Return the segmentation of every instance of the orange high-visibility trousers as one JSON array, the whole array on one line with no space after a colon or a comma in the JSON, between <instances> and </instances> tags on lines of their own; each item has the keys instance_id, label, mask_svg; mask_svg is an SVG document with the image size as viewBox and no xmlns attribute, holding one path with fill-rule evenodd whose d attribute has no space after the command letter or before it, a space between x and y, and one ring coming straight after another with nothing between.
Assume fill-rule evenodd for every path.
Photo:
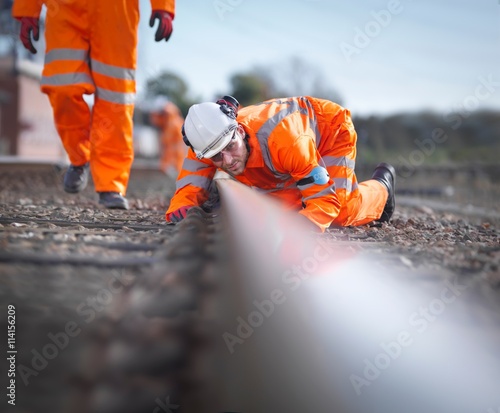
<instances>
[{"instance_id":1,"label":"orange high-visibility trousers","mask_svg":"<svg viewBox=\"0 0 500 413\"><path fill-rule=\"evenodd\" d=\"M137 29L139 18L138 2L126 0L103 1L99 0L73 0L58 3L58 9L47 13L46 30L46 42L47 46L41 88L48 96L53 108L56 127L72 164L79 165L89 162L96 192L113 191L125 195L133 156L133 144L132 139L137 37ZM83 99L82 94L95 94L95 102L91 111Z\"/></svg>"},{"instance_id":2,"label":"orange high-visibility trousers","mask_svg":"<svg viewBox=\"0 0 500 413\"><path fill-rule=\"evenodd\" d=\"M357 135L349 117L340 127L336 139L336 145L332 148L322 153L322 158L333 159L342 159L342 162L334 164L327 165L327 169L330 176L334 182L346 182L346 185L338 185L335 191L340 202L340 210L338 215L332 222L331 226L357 226L366 224L380 218L384 209L388 196L386 188L378 181L371 179L358 183L354 168L356 155L356 145Z\"/></svg>"}]
</instances>

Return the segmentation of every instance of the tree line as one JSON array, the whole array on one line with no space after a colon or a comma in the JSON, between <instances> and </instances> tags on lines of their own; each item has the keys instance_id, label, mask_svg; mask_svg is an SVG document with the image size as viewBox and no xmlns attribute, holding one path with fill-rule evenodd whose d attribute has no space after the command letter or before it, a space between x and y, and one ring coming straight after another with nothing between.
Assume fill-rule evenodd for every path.
<instances>
[{"instance_id":1,"label":"tree line","mask_svg":"<svg viewBox=\"0 0 500 413\"><path fill-rule=\"evenodd\" d=\"M358 134L358 162L374 163L378 160L382 159L398 164L411 161L410 156L426 164L436 164L450 162L474 162L497 163L500 151L500 113L492 111L473 111L475 112L441 114L429 112L403 113L386 116L354 116L353 121ZM214 100L226 93L235 96L243 107L275 97L308 95L327 99L342 104L342 98L338 92L328 84L322 72L316 67L298 57L292 57L287 61L268 66L257 66L246 71L233 74L230 78L230 89L213 97ZM166 96L178 106L184 116L192 104L199 103L199 99L191 97L188 85L183 78L172 72L167 71L147 80L145 98L150 99L160 95ZM142 116L143 123L148 123L147 116Z\"/></svg>"}]
</instances>

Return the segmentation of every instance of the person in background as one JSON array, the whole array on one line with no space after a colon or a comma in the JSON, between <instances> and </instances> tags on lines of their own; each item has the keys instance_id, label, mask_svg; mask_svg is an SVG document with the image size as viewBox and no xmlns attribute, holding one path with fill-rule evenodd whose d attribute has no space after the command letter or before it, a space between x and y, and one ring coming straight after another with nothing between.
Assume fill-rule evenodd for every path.
<instances>
[{"instance_id":1,"label":"person in background","mask_svg":"<svg viewBox=\"0 0 500 413\"><path fill-rule=\"evenodd\" d=\"M165 97L159 96L153 101L149 118L151 123L158 129L160 134L159 138L160 144L160 169L169 176L175 179L182 168L182 164L187 152L187 147L183 142L181 129L184 122L184 119L178 107L172 102Z\"/></svg>"},{"instance_id":2,"label":"person in background","mask_svg":"<svg viewBox=\"0 0 500 413\"><path fill-rule=\"evenodd\" d=\"M183 127L184 141L190 148L176 183L176 191L166 212L166 221L178 222L184 219L190 207L203 205L211 196L212 179L217 169L221 169L238 181L272 197L278 198L285 205L298 211L314 231L323 232L331 226L360 226L374 221L389 222L395 208L395 169L387 163L381 163L376 167L370 180L358 183L355 173L356 144L357 135L348 110L333 102L308 96L289 97L273 99L238 110L238 102L232 96L225 96L216 102L204 102L190 107Z\"/></svg>"},{"instance_id":3,"label":"person in background","mask_svg":"<svg viewBox=\"0 0 500 413\"><path fill-rule=\"evenodd\" d=\"M68 1L30 0L14 0L12 15L21 22L20 38L25 48L36 54L33 40L39 39L39 17L43 3L47 6L46 28L45 32L46 44L45 59L40 89L47 94L53 109L56 128L70 160L70 165L64 177L63 187L66 192L78 193L86 187L90 170L100 204L107 208L128 209L128 202L125 197L134 154L132 139L134 102L136 89L135 76L137 53L137 34L139 18L139 0L76 0ZM155 35L155 41L168 40L172 34L175 11L175 0L151 0L152 12L150 19L150 26L158 25ZM82 97L94 93L94 104L92 110Z\"/></svg>"}]
</instances>

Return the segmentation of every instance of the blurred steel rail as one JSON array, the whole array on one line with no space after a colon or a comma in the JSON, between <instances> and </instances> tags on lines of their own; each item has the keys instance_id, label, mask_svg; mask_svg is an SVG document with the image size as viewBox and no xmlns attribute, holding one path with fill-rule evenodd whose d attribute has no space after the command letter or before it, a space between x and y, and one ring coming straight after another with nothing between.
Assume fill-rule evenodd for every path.
<instances>
[{"instance_id":1,"label":"blurred steel rail","mask_svg":"<svg viewBox=\"0 0 500 413\"><path fill-rule=\"evenodd\" d=\"M68 220L53 220L47 219L27 218L15 217L17 218L5 217L0 217L0 223L6 224L19 223L23 223L27 224L31 223L40 224L51 224L53 225L71 227L78 226L90 228L105 229L122 229L124 226L130 229L140 231L144 231L165 229L165 225L160 226L148 225L136 225L134 224L130 225L122 224L102 223Z\"/></svg>"},{"instance_id":2,"label":"blurred steel rail","mask_svg":"<svg viewBox=\"0 0 500 413\"><path fill-rule=\"evenodd\" d=\"M33 401L34 409L27 412L51 411L52 396L45 391L46 383L59 382L59 389L69 401L64 413L141 413L166 411L190 413L335 412L392 412L386 409L357 410L344 406L342 394L355 395L346 375L338 378L347 359L359 364L372 349L368 337L370 331L387 328L387 318L374 319L371 313L394 292L378 298L364 278L356 285L355 271L364 271L388 281L391 272L377 273L378 265L360 267L349 243L334 243L328 234L312 236L294 219L297 213L289 214L278 208L268 199L229 179L217 179L217 184L223 203L218 218L196 207L190 210L185 220L175 226L159 226L70 222L71 224L106 229L95 236L138 236L135 232L117 232L125 227L139 231L160 230L154 234L145 234L147 244L154 238L157 243L136 249L153 255L143 257L122 257L102 260L93 252L88 257L66 256L66 265L79 267L78 276L92 266L118 268L121 261L133 267L136 277L111 293L104 271L96 271L100 289L91 298L109 296L111 301L86 324L75 345L80 350L68 361L53 364L40 373L39 392L45 399ZM16 232L87 234L87 230L28 228L2 227L0 233L9 237ZM134 243L110 243L53 242L56 251L62 247L96 246L108 250L121 245L126 252ZM38 317L49 305L32 310L32 327L46 325L50 332L65 331L52 325L54 319ZM24 255L13 251L15 259L48 264L57 263L55 257L40 253ZM349 290L335 289L325 281L338 276L351 281ZM16 273L2 280L15 291ZM47 342L47 332L43 330L41 345L29 343L40 351ZM66 221L38 220L41 225L55 223L65 227ZM72 302L72 307L90 302L84 293L83 301ZM45 276L65 270L55 265ZM78 278L74 288L82 288L86 280ZM31 347L22 352L25 358L32 358ZM45 291L35 291L43 304ZM370 328L356 324L361 318ZM383 379L372 387L384 386ZM320 275L315 283L311 274ZM384 396L390 399L394 395L388 392ZM309 284L316 284L316 290L309 288ZM395 315L404 312L396 307ZM358 345L368 352L359 352ZM400 325L392 324L396 332Z\"/></svg>"},{"instance_id":3,"label":"blurred steel rail","mask_svg":"<svg viewBox=\"0 0 500 413\"><path fill-rule=\"evenodd\" d=\"M115 259L106 259L82 255L61 256L55 255L40 254L25 252L2 252L0 254L0 263L17 263L43 265L62 265L85 266L90 266L100 268L142 267L152 265L160 261L153 257L122 257Z\"/></svg>"},{"instance_id":4,"label":"blurred steel rail","mask_svg":"<svg viewBox=\"0 0 500 413\"><path fill-rule=\"evenodd\" d=\"M94 350L87 352L87 357L79 362L81 369L73 380L76 394L67 413L134 413L151 412L162 408L182 412L217 412L218 385L213 380L213 352L211 351L216 320L213 309L215 303L213 294L218 285L216 274L216 237L213 221L200 209L194 207L177 227L173 237L162 250L155 254L157 261L148 274L139 278L114 300L112 307L85 337L85 348Z\"/></svg>"}]
</instances>

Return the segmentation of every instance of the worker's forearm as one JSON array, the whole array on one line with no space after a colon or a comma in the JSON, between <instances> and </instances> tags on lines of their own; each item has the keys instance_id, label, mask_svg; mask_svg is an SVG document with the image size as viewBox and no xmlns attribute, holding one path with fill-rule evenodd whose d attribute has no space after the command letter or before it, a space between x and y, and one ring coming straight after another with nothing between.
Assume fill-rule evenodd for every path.
<instances>
[{"instance_id":1,"label":"worker's forearm","mask_svg":"<svg viewBox=\"0 0 500 413\"><path fill-rule=\"evenodd\" d=\"M164 10L172 14L173 15L175 15L175 0L151 0L152 11L153 10Z\"/></svg>"},{"instance_id":2,"label":"worker's forearm","mask_svg":"<svg viewBox=\"0 0 500 413\"><path fill-rule=\"evenodd\" d=\"M16 18L27 17L39 18L42 7L44 0L14 0L12 8L12 16Z\"/></svg>"}]
</instances>

